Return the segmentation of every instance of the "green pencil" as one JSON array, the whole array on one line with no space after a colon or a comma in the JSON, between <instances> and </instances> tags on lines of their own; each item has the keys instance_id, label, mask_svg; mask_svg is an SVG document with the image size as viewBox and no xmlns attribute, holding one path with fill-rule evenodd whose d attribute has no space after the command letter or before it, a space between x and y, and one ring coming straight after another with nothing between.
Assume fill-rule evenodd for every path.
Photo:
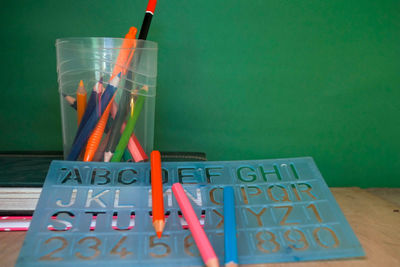
<instances>
[{"instance_id":1,"label":"green pencil","mask_svg":"<svg viewBox=\"0 0 400 267\"><path fill-rule=\"evenodd\" d=\"M114 153L112 159L111 157L111 162L120 162L122 157L124 153L124 151L129 141L129 139L133 132L136 124L136 122L139 116L144 103L145 96L142 95L142 94L146 92L146 90L142 90L141 95L139 95L134 105L134 108L133 113L129 118L125 128L121 136Z\"/></svg>"}]
</instances>

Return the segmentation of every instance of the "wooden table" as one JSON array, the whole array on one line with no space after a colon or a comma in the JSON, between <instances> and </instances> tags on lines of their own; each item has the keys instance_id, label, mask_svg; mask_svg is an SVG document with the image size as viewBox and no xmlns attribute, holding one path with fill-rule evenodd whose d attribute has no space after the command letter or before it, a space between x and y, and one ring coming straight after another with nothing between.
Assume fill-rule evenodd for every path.
<instances>
[{"instance_id":1,"label":"wooden table","mask_svg":"<svg viewBox=\"0 0 400 267\"><path fill-rule=\"evenodd\" d=\"M312 262L294 263L267 264L251 265L252 267L261 266L280 266L284 267L295 266L297 267L330 266L400 266L400 189L371 189L349 188L331 188L333 194L347 219L362 245L366 254L365 258L345 260L319 261ZM0 266L12 266L16 261L25 236L25 232L0 232Z\"/></svg>"}]
</instances>

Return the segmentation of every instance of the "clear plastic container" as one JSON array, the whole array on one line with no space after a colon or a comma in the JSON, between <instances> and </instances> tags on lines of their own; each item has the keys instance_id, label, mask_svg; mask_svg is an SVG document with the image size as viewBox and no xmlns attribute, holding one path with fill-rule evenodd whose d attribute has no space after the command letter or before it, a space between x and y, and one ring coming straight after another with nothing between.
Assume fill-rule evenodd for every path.
<instances>
[{"instance_id":1,"label":"clear plastic container","mask_svg":"<svg viewBox=\"0 0 400 267\"><path fill-rule=\"evenodd\" d=\"M103 161L103 157L99 156L108 143L107 137L116 125L122 127L116 121L115 117L118 111L120 112L125 124L133 112L140 112L133 133L130 139L137 138L135 142L148 155L153 148L154 128L154 119L156 88L157 66L157 44L150 41L116 38L66 38L56 40L57 58L57 67L62 119L63 139L64 158L71 160L83 160L88 138L79 137L78 128L78 113L76 109L77 89L80 82L82 80L86 91L87 109L94 106L89 103L92 99L96 99L90 103L95 105L93 112L97 122L104 113L106 106L106 90L109 96L115 96L107 124L101 136L101 141L98 146L93 161ZM121 75L119 83L115 84L114 91L107 91L110 84L117 74ZM140 96L144 97L143 107L139 110L134 104ZM74 150L80 152L78 157L70 157ZM100 92L91 99L92 91ZM83 140L80 145L75 144L78 138ZM85 126L86 121L82 120L81 127ZM121 61L121 57L126 58Z\"/></svg>"}]
</instances>

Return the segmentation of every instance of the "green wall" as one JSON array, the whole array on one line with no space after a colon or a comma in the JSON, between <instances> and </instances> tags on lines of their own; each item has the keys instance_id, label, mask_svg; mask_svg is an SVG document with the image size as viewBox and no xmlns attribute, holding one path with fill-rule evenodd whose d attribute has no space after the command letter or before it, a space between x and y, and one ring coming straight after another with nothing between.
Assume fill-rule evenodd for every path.
<instances>
[{"instance_id":1,"label":"green wall","mask_svg":"<svg viewBox=\"0 0 400 267\"><path fill-rule=\"evenodd\" d=\"M210 160L229 160L313 156L329 186L394 187L400 185L400 1L282 1L255 0L251 1L191 1L159 0L148 39L159 42L159 71L156 106L155 144L157 149L175 151L205 151ZM1 8L1 73L3 88L0 93L2 101L0 108L0 151L58 151L62 149L60 115L56 72L55 39L60 37L97 36L123 37L131 25L140 27L147 0L89 1L44 0L28 1L7 1Z\"/></svg>"}]
</instances>

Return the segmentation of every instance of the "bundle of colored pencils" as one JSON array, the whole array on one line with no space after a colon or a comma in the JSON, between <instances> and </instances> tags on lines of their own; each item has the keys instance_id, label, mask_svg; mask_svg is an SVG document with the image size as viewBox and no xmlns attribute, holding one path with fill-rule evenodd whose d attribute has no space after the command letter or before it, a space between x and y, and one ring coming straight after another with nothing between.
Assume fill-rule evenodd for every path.
<instances>
[{"instance_id":1,"label":"bundle of colored pencils","mask_svg":"<svg viewBox=\"0 0 400 267\"><path fill-rule=\"evenodd\" d=\"M83 81L80 82L77 92L77 99L65 96L66 100L78 110L78 129L68 160L76 160L83 156L83 161L106 161L119 162L123 157L130 158L137 162L148 159L133 132L144 103L148 87L144 86L140 88L136 87L130 93L123 89L118 106L115 101L120 79L126 77L125 87L132 89L132 71L128 71L129 67L136 64L140 61L140 52L134 52L143 47L143 42L135 42L136 28L132 27L125 37L114 69L108 84L104 87L101 79L95 85L87 103ZM219 261L209 240L181 184L176 183L172 185L172 190L203 260L207 267L219 267ZM151 172L152 220L156 236L161 239L166 223L166 219L164 207L164 196L161 157L160 152L153 151L150 158ZM233 267L238 264L237 250L234 191L232 187L226 186L224 190L224 207L225 265ZM149 0L145 15L138 39L146 40L157 0ZM106 134L107 123L111 115L113 122L111 129ZM129 153L125 152L128 146Z\"/></svg>"},{"instance_id":2,"label":"bundle of colored pencils","mask_svg":"<svg viewBox=\"0 0 400 267\"><path fill-rule=\"evenodd\" d=\"M148 160L148 157L134 133L137 120L145 103L148 87L144 86L141 88L136 87L131 93L123 89L118 89L121 79L126 80L125 84L125 88L132 89L133 74L132 70L139 64L141 56L140 48L143 48L143 42L135 42L137 29L132 26L126 35L120 48L116 63L109 81L106 85L102 78L96 83L90 95L88 101L86 101L86 91L84 87L84 81L80 81L77 91L77 98L65 95L64 98L73 107L77 110L78 129L75 136L71 149L66 160L101 161L107 161L120 162L123 158L127 161L131 159L136 162ZM145 15L139 35L139 40L146 40L157 1L155 0L149 0ZM119 95L121 96L118 105L115 101L118 90L122 91ZM111 128L107 126L111 120Z\"/></svg>"}]
</instances>

